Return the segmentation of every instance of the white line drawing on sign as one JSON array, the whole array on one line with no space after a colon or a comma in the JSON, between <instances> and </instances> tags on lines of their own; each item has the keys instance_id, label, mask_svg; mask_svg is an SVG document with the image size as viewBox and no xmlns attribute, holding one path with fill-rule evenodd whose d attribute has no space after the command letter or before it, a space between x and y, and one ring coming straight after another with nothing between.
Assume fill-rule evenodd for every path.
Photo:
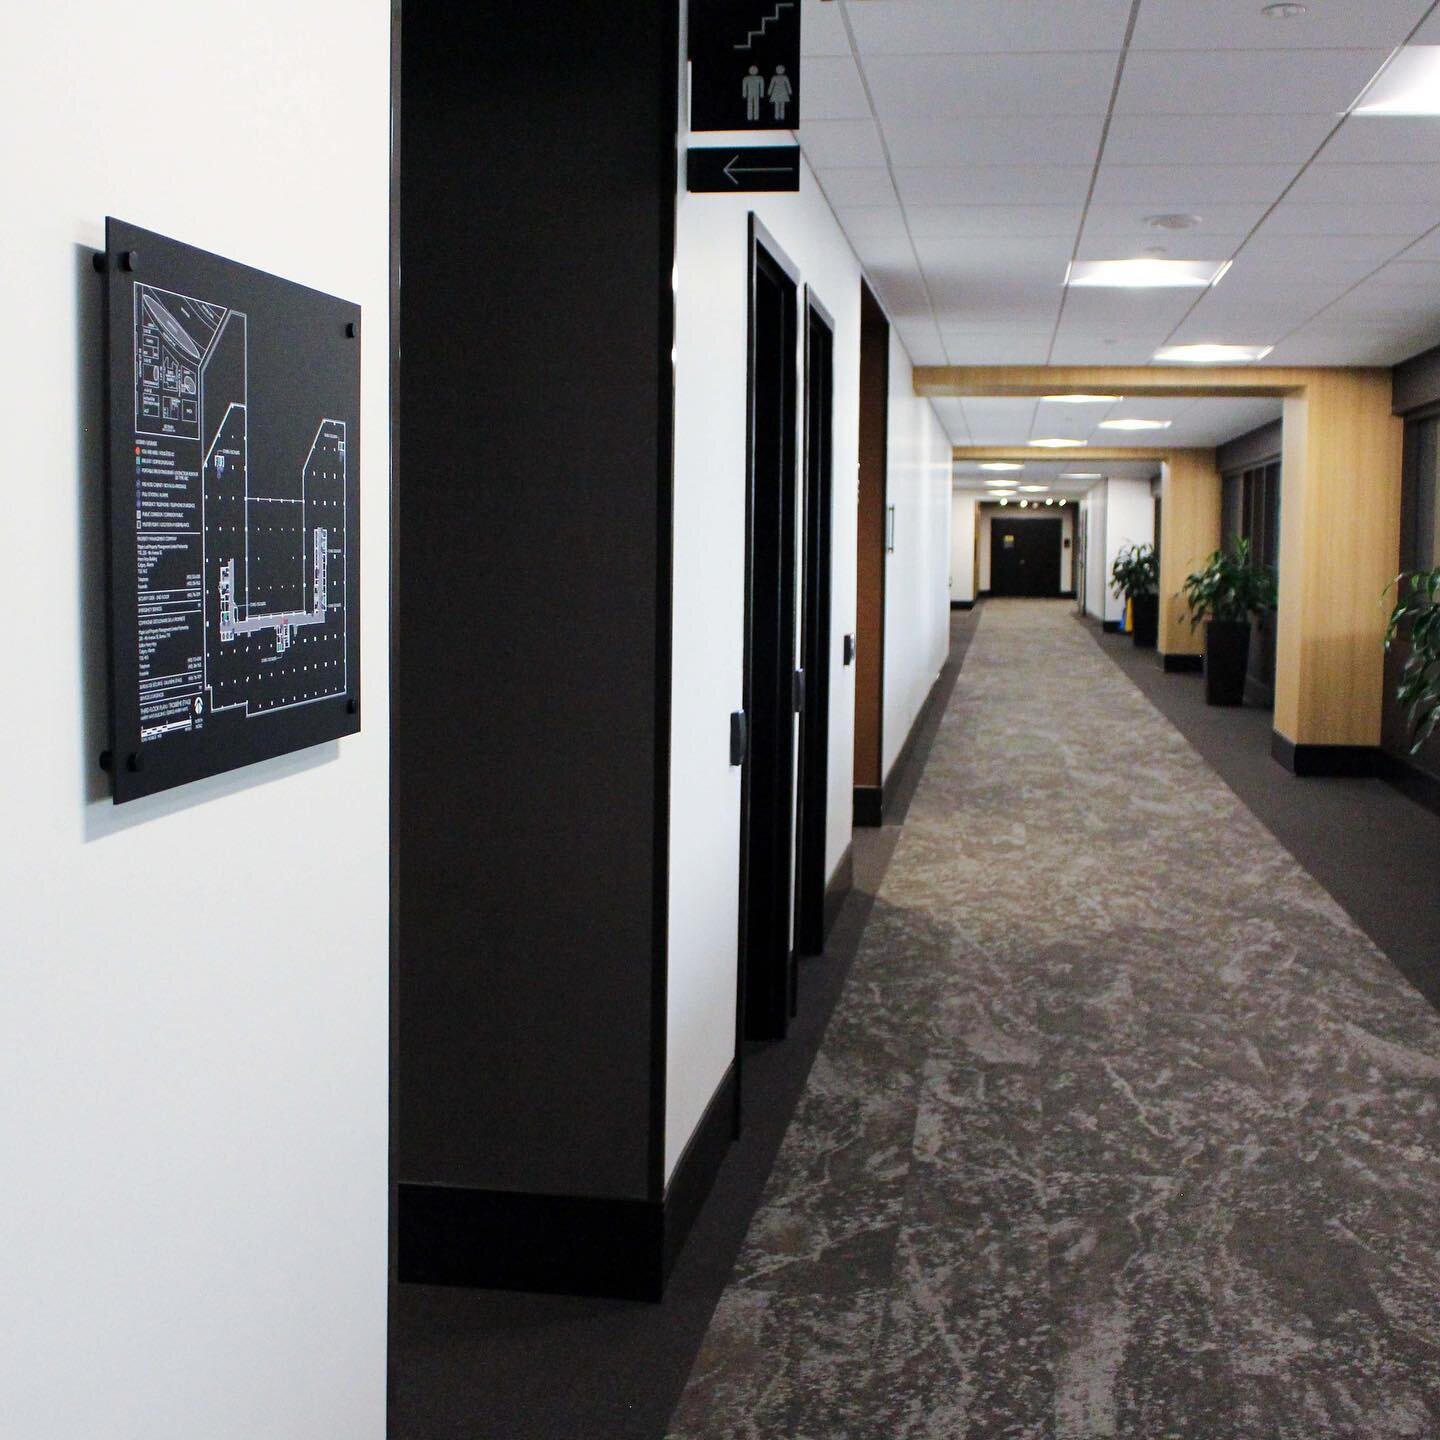
<instances>
[{"instance_id":1,"label":"white line drawing on sign","mask_svg":"<svg viewBox=\"0 0 1440 1440\"><path fill-rule=\"evenodd\" d=\"M793 95L793 86L785 71L785 65L779 65L769 87L768 94L777 121L783 121L788 104Z\"/></svg>"},{"instance_id":2,"label":"white line drawing on sign","mask_svg":"<svg viewBox=\"0 0 1440 1440\"><path fill-rule=\"evenodd\" d=\"M780 0L773 13L765 17L762 21L759 30L748 30L746 42L734 46L737 51L752 50L756 39L763 38L769 26L779 20L783 11L795 8L794 0Z\"/></svg>"},{"instance_id":3,"label":"white line drawing on sign","mask_svg":"<svg viewBox=\"0 0 1440 1440\"><path fill-rule=\"evenodd\" d=\"M739 175L749 174L794 174L794 167L785 166L751 167L739 166L737 162L742 158L738 152L723 168L722 172L736 187L740 185Z\"/></svg>"},{"instance_id":4,"label":"white line drawing on sign","mask_svg":"<svg viewBox=\"0 0 1440 1440\"><path fill-rule=\"evenodd\" d=\"M765 94L766 86L764 78L760 74L757 66L752 65L742 83L742 94L746 102L746 113L748 121L758 121L760 117L761 104Z\"/></svg>"}]
</instances>

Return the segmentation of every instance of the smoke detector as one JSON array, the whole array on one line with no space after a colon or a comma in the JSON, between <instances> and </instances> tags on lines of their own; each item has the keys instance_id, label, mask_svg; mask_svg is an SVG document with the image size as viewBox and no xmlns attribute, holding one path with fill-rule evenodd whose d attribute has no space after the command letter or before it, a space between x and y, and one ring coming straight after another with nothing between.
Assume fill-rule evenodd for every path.
<instances>
[{"instance_id":1,"label":"smoke detector","mask_svg":"<svg viewBox=\"0 0 1440 1440\"><path fill-rule=\"evenodd\" d=\"M1262 15L1271 19L1284 19L1295 18L1308 13L1308 5L1301 3L1295 3L1295 0L1281 0L1281 3L1273 3L1265 5L1262 10Z\"/></svg>"}]
</instances>

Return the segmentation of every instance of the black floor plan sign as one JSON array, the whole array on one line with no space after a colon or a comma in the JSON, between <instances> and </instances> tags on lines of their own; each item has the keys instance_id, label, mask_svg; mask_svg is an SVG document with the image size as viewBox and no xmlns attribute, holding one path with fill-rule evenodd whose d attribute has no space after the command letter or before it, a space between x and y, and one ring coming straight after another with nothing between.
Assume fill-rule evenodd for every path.
<instances>
[{"instance_id":1,"label":"black floor plan sign","mask_svg":"<svg viewBox=\"0 0 1440 1440\"><path fill-rule=\"evenodd\" d=\"M801 0L689 0L689 31L691 127L694 131L796 130L801 120L800 64Z\"/></svg>"},{"instance_id":2,"label":"black floor plan sign","mask_svg":"<svg viewBox=\"0 0 1440 1440\"><path fill-rule=\"evenodd\" d=\"M117 803L359 731L359 307L110 218L103 266L107 287L107 352L111 769Z\"/></svg>"}]
</instances>

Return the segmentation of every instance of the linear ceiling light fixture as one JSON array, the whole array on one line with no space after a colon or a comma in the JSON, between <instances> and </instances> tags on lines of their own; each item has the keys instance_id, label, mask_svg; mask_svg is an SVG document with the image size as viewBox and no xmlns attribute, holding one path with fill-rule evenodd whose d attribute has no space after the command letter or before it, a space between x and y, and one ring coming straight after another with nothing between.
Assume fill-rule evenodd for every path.
<instances>
[{"instance_id":1,"label":"linear ceiling light fixture","mask_svg":"<svg viewBox=\"0 0 1440 1440\"><path fill-rule=\"evenodd\" d=\"M1098 428L1117 431L1149 431L1169 429L1173 421L1135 418L1120 418L1101 421Z\"/></svg>"},{"instance_id":2,"label":"linear ceiling light fixture","mask_svg":"<svg viewBox=\"0 0 1440 1440\"><path fill-rule=\"evenodd\" d=\"M1368 85L1351 108L1351 114L1361 117L1397 117L1440 116L1440 46L1417 45L1400 48Z\"/></svg>"},{"instance_id":3,"label":"linear ceiling light fixture","mask_svg":"<svg viewBox=\"0 0 1440 1440\"><path fill-rule=\"evenodd\" d=\"M1232 261L1223 262L1163 259L1152 256L1123 260L1071 261L1064 283L1073 288L1208 288L1218 283L1231 267Z\"/></svg>"},{"instance_id":4,"label":"linear ceiling light fixture","mask_svg":"<svg viewBox=\"0 0 1440 1440\"><path fill-rule=\"evenodd\" d=\"M1023 463L1013 462L990 462L981 464L979 468L983 471L996 472L1010 472L1023 470Z\"/></svg>"},{"instance_id":5,"label":"linear ceiling light fixture","mask_svg":"<svg viewBox=\"0 0 1440 1440\"><path fill-rule=\"evenodd\" d=\"M1110 395L1080 394L1070 394L1068 395L1051 395L1042 397L1045 402L1050 403L1073 404L1084 404L1119 403L1125 397Z\"/></svg>"},{"instance_id":6,"label":"linear ceiling light fixture","mask_svg":"<svg viewBox=\"0 0 1440 1440\"><path fill-rule=\"evenodd\" d=\"M1077 448L1086 446L1088 442L1080 439L1056 438L1040 438L1028 440L1028 445L1035 448L1056 449Z\"/></svg>"},{"instance_id":7,"label":"linear ceiling light fixture","mask_svg":"<svg viewBox=\"0 0 1440 1440\"><path fill-rule=\"evenodd\" d=\"M1103 475L1099 472L1063 472L1059 478L1069 480L1084 480L1089 481L1102 479Z\"/></svg>"},{"instance_id":8,"label":"linear ceiling light fixture","mask_svg":"<svg viewBox=\"0 0 1440 1440\"><path fill-rule=\"evenodd\" d=\"M1048 492L1049 487L1044 485L1026 485L1019 487L1022 492L1043 494Z\"/></svg>"},{"instance_id":9,"label":"linear ceiling light fixture","mask_svg":"<svg viewBox=\"0 0 1440 1440\"><path fill-rule=\"evenodd\" d=\"M1272 352L1274 346L1256 346L1204 343L1167 346L1157 351L1152 359L1158 362L1173 362L1199 364L1240 364L1262 360Z\"/></svg>"}]
</instances>

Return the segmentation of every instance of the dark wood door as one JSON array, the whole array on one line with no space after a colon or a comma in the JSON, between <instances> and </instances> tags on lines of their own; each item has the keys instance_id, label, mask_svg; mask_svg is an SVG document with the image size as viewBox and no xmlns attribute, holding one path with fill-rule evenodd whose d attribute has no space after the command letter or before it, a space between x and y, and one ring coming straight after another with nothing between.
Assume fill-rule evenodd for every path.
<instances>
[{"instance_id":1,"label":"dark wood door","mask_svg":"<svg viewBox=\"0 0 1440 1440\"><path fill-rule=\"evenodd\" d=\"M991 594L997 596L1054 597L1060 595L1061 554L1063 525L1060 519L1012 519L996 514L992 519L991 560Z\"/></svg>"},{"instance_id":2,"label":"dark wood door","mask_svg":"<svg viewBox=\"0 0 1440 1440\"><path fill-rule=\"evenodd\" d=\"M749 380L749 464L747 505L745 695L749 745L742 778L740 884L741 1007L743 1035L753 1040L784 1037L790 1015L793 961L791 945L795 751L797 570L798 287L795 275L752 216Z\"/></svg>"},{"instance_id":3,"label":"dark wood door","mask_svg":"<svg viewBox=\"0 0 1440 1440\"><path fill-rule=\"evenodd\" d=\"M829 754L831 631L833 471L833 322L813 295L807 294L805 313L805 463L801 661L802 665L799 794L800 813L797 825L797 891L796 936L800 954L820 954L824 947Z\"/></svg>"}]
</instances>

